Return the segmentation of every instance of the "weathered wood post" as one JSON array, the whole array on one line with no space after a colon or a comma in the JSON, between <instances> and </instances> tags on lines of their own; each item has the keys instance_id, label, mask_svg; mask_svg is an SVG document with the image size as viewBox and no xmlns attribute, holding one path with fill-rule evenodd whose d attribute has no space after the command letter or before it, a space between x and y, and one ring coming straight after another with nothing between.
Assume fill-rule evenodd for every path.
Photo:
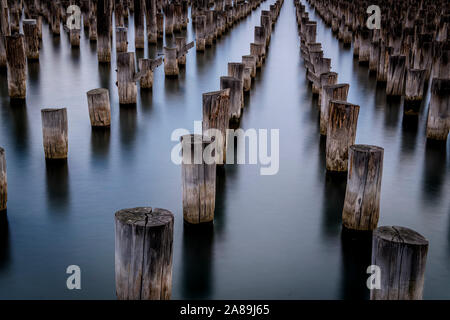
<instances>
[{"instance_id":1,"label":"weathered wood post","mask_svg":"<svg viewBox=\"0 0 450 320\"><path fill-rule=\"evenodd\" d=\"M72 47L79 47L80 45L81 30L79 29L70 29L69 31L69 35L70 43Z\"/></svg>"},{"instance_id":2,"label":"weathered wood post","mask_svg":"<svg viewBox=\"0 0 450 320\"><path fill-rule=\"evenodd\" d=\"M242 62L245 66L246 68L250 68L250 74L251 78L254 78L256 75L256 57L252 55L244 55L246 56L242 56Z\"/></svg>"},{"instance_id":3,"label":"weathered wood post","mask_svg":"<svg viewBox=\"0 0 450 320\"><path fill-rule=\"evenodd\" d=\"M8 86L8 90L10 98L17 99L26 99L26 84L27 70L26 57L24 47L24 36L20 34L16 33L10 36L6 36L7 69Z\"/></svg>"},{"instance_id":4,"label":"weathered wood post","mask_svg":"<svg viewBox=\"0 0 450 320\"><path fill-rule=\"evenodd\" d=\"M206 44L207 48L212 46L215 39L215 34L216 30L215 28L214 11L210 10L205 11L206 17L206 30L205 34Z\"/></svg>"},{"instance_id":5,"label":"weathered wood post","mask_svg":"<svg viewBox=\"0 0 450 320\"><path fill-rule=\"evenodd\" d=\"M256 44L261 45L261 60L263 61L265 58L266 38L265 31L264 27L256 26L255 25L254 32L254 40Z\"/></svg>"},{"instance_id":6,"label":"weathered wood post","mask_svg":"<svg viewBox=\"0 0 450 320\"><path fill-rule=\"evenodd\" d=\"M144 8L142 8L142 0L133 0L134 2L134 17L135 37L134 35L135 41L135 48L138 49L143 49L144 47L145 40L144 21Z\"/></svg>"},{"instance_id":7,"label":"weathered wood post","mask_svg":"<svg viewBox=\"0 0 450 320\"><path fill-rule=\"evenodd\" d=\"M211 139L200 135L190 135L181 136L182 150L182 176L183 198L183 216L185 221L191 224L209 223L213 222L214 218L216 183L216 163L213 155L212 163L207 163L204 158L205 149L211 144Z\"/></svg>"},{"instance_id":8,"label":"weathered wood post","mask_svg":"<svg viewBox=\"0 0 450 320\"><path fill-rule=\"evenodd\" d=\"M111 122L111 117L110 104L109 93L108 89L98 88L99 89L94 89L87 92L87 96L89 113L91 124L92 127L109 127Z\"/></svg>"},{"instance_id":9,"label":"weathered wood post","mask_svg":"<svg viewBox=\"0 0 450 320\"><path fill-rule=\"evenodd\" d=\"M383 226L378 228L373 232L372 251L372 260L371 264L379 267L381 271L381 289L371 289L370 296L371 300L421 300L423 296L424 278L428 247L428 240L418 233L408 228L397 226Z\"/></svg>"},{"instance_id":10,"label":"weathered wood post","mask_svg":"<svg viewBox=\"0 0 450 320\"><path fill-rule=\"evenodd\" d=\"M238 122L241 116L241 112L242 90L242 81L236 78L227 76L225 77L220 77L220 89L222 90L226 89L230 89L230 121Z\"/></svg>"},{"instance_id":11,"label":"weathered wood post","mask_svg":"<svg viewBox=\"0 0 450 320\"><path fill-rule=\"evenodd\" d=\"M322 94L320 110L320 135L327 135L328 126L329 122L330 104L330 100L347 101L347 98L350 84L337 84L333 85L324 85L322 88Z\"/></svg>"},{"instance_id":12,"label":"weathered wood post","mask_svg":"<svg viewBox=\"0 0 450 320\"><path fill-rule=\"evenodd\" d=\"M161 12L157 12L156 16L157 26L157 40L162 40L164 37L164 14Z\"/></svg>"},{"instance_id":13,"label":"weathered wood post","mask_svg":"<svg viewBox=\"0 0 450 320\"><path fill-rule=\"evenodd\" d=\"M423 94L425 82L425 69L408 69L407 71L405 91L404 108L404 114L409 115L418 115L421 103L423 98Z\"/></svg>"},{"instance_id":14,"label":"weathered wood post","mask_svg":"<svg viewBox=\"0 0 450 320\"><path fill-rule=\"evenodd\" d=\"M204 15L197 15L195 19L196 45L196 50L200 52L205 51L206 45L205 33L206 21L206 16Z\"/></svg>"},{"instance_id":15,"label":"weathered wood post","mask_svg":"<svg viewBox=\"0 0 450 320\"><path fill-rule=\"evenodd\" d=\"M393 51L392 47L385 46L383 40L380 44L380 50L379 63L377 71L377 82L385 82L387 81L387 77L389 65L389 58Z\"/></svg>"},{"instance_id":16,"label":"weathered wood post","mask_svg":"<svg viewBox=\"0 0 450 320\"><path fill-rule=\"evenodd\" d=\"M43 143L45 155L45 158L50 160L67 159L68 149L68 129L67 108L55 108L53 109L42 109L41 112L43 136Z\"/></svg>"},{"instance_id":17,"label":"weathered wood post","mask_svg":"<svg viewBox=\"0 0 450 320\"><path fill-rule=\"evenodd\" d=\"M381 186L383 166L384 149L378 146L362 145L353 145L349 147L349 166L345 199L342 217L344 227L352 230L369 231L374 230L377 226L379 218Z\"/></svg>"},{"instance_id":18,"label":"weathered wood post","mask_svg":"<svg viewBox=\"0 0 450 320\"><path fill-rule=\"evenodd\" d=\"M228 76L233 77L240 80L241 82L241 95L240 93L241 99L241 108L245 107L244 106L244 98L243 94L244 90L244 67L245 67L243 63L236 63L232 62L234 63L228 63Z\"/></svg>"},{"instance_id":19,"label":"weathered wood post","mask_svg":"<svg viewBox=\"0 0 450 320\"><path fill-rule=\"evenodd\" d=\"M115 271L116 295L119 300L169 300L171 296L172 286L173 233L174 225L174 215L169 211L163 209L147 207L125 209L115 212Z\"/></svg>"},{"instance_id":20,"label":"weathered wood post","mask_svg":"<svg viewBox=\"0 0 450 320\"><path fill-rule=\"evenodd\" d=\"M125 26L125 22L124 11L127 10L127 7L124 7L124 5L123 0L114 0L114 9L115 25L116 29L118 27L123 27Z\"/></svg>"},{"instance_id":21,"label":"weathered wood post","mask_svg":"<svg viewBox=\"0 0 450 320\"><path fill-rule=\"evenodd\" d=\"M174 4L172 3L166 5L164 10L165 20L165 35L168 36L173 34L174 26Z\"/></svg>"},{"instance_id":22,"label":"weathered wood post","mask_svg":"<svg viewBox=\"0 0 450 320\"><path fill-rule=\"evenodd\" d=\"M59 3L55 1L51 1L50 6L50 23L53 35L58 36L60 35L60 29L61 11L59 7Z\"/></svg>"},{"instance_id":23,"label":"weathered wood post","mask_svg":"<svg viewBox=\"0 0 450 320\"><path fill-rule=\"evenodd\" d=\"M157 11L156 4L156 0L145 0L146 6L146 21L147 31L148 43L152 44L156 44L157 42L157 20L156 15Z\"/></svg>"},{"instance_id":24,"label":"weathered wood post","mask_svg":"<svg viewBox=\"0 0 450 320\"><path fill-rule=\"evenodd\" d=\"M152 88L153 84L153 73L155 69L163 63L163 61L162 57L159 58L154 60L150 59L139 59L139 80L141 89L148 89Z\"/></svg>"},{"instance_id":25,"label":"weathered wood post","mask_svg":"<svg viewBox=\"0 0 450 320\"><path fill-rule=\"evenodd\" d=\"M431 86L431 96L428 109L428 113L426 134L428 139L439 140L447 140L450 128L450 79L445 79L433 78Z\"/></svg>"},{"instance_id":26,"label":"weathered wood post","mask_svg":"<svg viewBox=\"0 0 450 320\"><path fill-rule=\"evenodd\" d=\"M402 96L404 92L404 88L406 71L406 57L403 55L391 55L389 58L389 65L388 69L387 78L386 94L389 96Z\"/></svg>"},{"instance_id":27,"label":"weathered wood post","mask_svg":"<svg viewBox=\"0 0 450 320\"><path fill-rule=\"evenodd\" d=\"M39 40L37 27L36 22L36 20L30 19L24 19L23 22L23 28L25 39L26 55L28 60L38 60L39 58Z\"/></svg>"},{"instance_id":28,"label":"weathered wood post","mask_svg":"<svg viewBox=\"0 0 450 320\"><path fill-rule=\"evenodd\" d=\"M127 52L128 47L127 32L128 31L126 27L116 27L116 51L117 53L122 52Z\"/></svg>"},{"instance_id":29,"label":"weathered wood post","mask_svg":"<svg viewBox=\"0 0 450 320\"><path fill-rule=\"evenodd\" d=\"M6 36L12 35L11 34L9 20L8 8L6 0L1 0L0 3L0 67L6 67L7 63L6 44Z\"/></svg>"},{"instance_id":30,"label":"weathered wood post","mask_svg":"<svg viewBox=\"0 0 450 320\"><path fill-rule=\"evenodd\" d=\"M177 37L175 38L177 50L177 60L178 64L183 66L186 65L186 54L182 54L184 49L186 45L186 38L184 37Z\"/></svg>"},{"instance_id":31,"label":"weathered wood post","mask_svg":"<svg viewBox=\"0 0 450 320\"><path fill-rule=\"evenodd\" d=\"M111 19L110 0L98 0L97 7L97 41L98 61L101 63L109 63L111 60L111 38L110 34L111 30Z\"/></svg>"},{"instance_id":32,"label":"weathered wood post","mask_svg":"<svg viewBox=\"0 0 450 320\"><path fill-rule=\"evenodd\" d=\"M318 96L318 105L320 109L322 102L323 90L323 86L328 85L333 85L337 84L338 78L338 74L335 72L328 72L320 74L319 81L320 84Z\"/></svg>"},{"instance_id":33,"label":"weathered wood post","mask_svg":"<svg viewBox=\"0 0 450 320\"><path fill-rule=\"evenodd\" d=\"M327 134L326 147L326 167L328 171L344 172L348 170L348 148L355 143L357 124L360 106L342 101L332 100L330 103L330 109Z\"/></svg>"},{"instance_id":34,"label":"weathered wood post","mask_svg":"<svg viewBox=\"0 0 450 320\"><path fill-rule=\"evenodd\" d=\"M250 51L251 55L255 57L256 61L256 69L261 68L263 61L264 51L264 47L262 44L256 43L251 43L250 46Z\"/></svg>"},{"instance_id":35,"label":"weathered wood post","mask_svg":"<svg viewBox=\"0 0 450 320\"><path fill-rule=\"evenodd\" d=\"M174 2L174 32L180 32L182 28L182 7L181 3Z\"/></svg>"},{"instance_id":36,"label":"weathered wood post","mask_svg":"<svg viewBox=\"0 0 450 320\"><path fill-rule=\"evenodd\" d=\"M204 136L209 136L206 130L212 129L216 129L220 131L222 137L213 137L217 143L217 159L216 164L223 164L226 160L226 131L229 127L230 115L230 90L228 89L218 91L205 93L202 95L203 103L203 113L202 130Z\"/></svg>"},{"instance_id":37,"label":"weathered wood post","mask_svg":"<svg viewBox=\"0 0 450 320\"><path fill-rule=\"evenodd\" d=\"M127 52L123 53L117 53L117 82L119 97L119 104L135 104L137 100L137 89L135 77L136 75L135 60L135 56L134 52Z\"/></svg>"},{"instance_id":38,"label":"weathered wood post","mask_svg":"<svg viewBox=\"0 0 450 320\"><path fill-rule=\"evenodd\" d=\"M380 52L380 45L381 39L377 39L379 40L373 41L372 40L370 48L369 65L369 71L375 73L377 73L378 68L379 64Z\"/></svg>"},{"instance_id":39,"label":"weathered wood post","mask_svg":"<svg viewBox=\"0 0 450 320\"><path fill-rule=\"evenodd\" d=\"M370 55L370 36L371 34L369 30L365 28L364 27L361 31L359 41L360 39L359 48L359 56L358 60L360 64L365 64L369 63Z\"/></svg>"},{"instance_id":40,"label":"weathered wood post","mask_svg":"<svg viewBox=\"0 0 450 320\"><path fill-rule=\"evenodd\" d=\"M178 77L179 73L179 69L177 55L177 49L176 47L172 48L164 47L164 68L165 76L168 77Z\"/></svg>"},{"instance_id":41,"label":"weathered wood post","mask_svg":"<svg viewBox=\"0 0 450 320\"><path fill-rule=\"evenodd\" d=\"M6 161L5 151L4 149L0 147L0 212L6 210L7 206L7 180Z\"/></svg>"}]
</instances>

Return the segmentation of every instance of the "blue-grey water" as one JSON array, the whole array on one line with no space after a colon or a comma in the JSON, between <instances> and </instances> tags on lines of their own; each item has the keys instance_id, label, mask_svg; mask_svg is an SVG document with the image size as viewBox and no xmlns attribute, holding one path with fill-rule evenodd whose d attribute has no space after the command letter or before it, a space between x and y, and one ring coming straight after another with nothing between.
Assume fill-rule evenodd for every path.
<instances>
[{"instance_id":1,"label":"blue-grey water","mask_svg":"<svg viewBox=\"0 0 450 320\"><path fill-rule=\"evenodd\" d=\"M219 89L219 76L226 75L228 62L239 62L242 55L249 54L249 43L253 41L254 26L259 25L261 9L267 9L270 3L266 2L203 53L189 52L186 67L177 79L165 79L162 65L156 70L153 90L139 93L136 108L119 107L114 61L110 66L98 65L95 43L90 43L83 31L80 49L71 49L66 32L54 38L45 23L40 63L29 63L27 104L11 103L8 97L6 70L0 71L0 146L6 149L9 193L7 214L0 214L0 299L114 299L114 214L118 209L140 206L163 207L175 213L173 283L173 298L230 299L368 299L365 270L370 263L370 241L354 241L341 236L341 214L345 191L346 178L327 175L325 168L325 141L319 137L317 101L308 87L301 58L293 2L286 0L274 29L266 62L253 83L251 94L247 96L241 125L243 129L280 129L280 170L276 176L260 176L258 165L228 165L218 172L215 220L213 228L202 233L192 232L182 225L181 168L171 163L170 154L175 143L170 140L172 130L179 128L193 129L193 122L202 118L202 93ZM424 102L418 121L403 119L401 101L387 101L384 90L368 73L368 69L353 60L352 51L343 47L308 6L310 18L318 21L318 41L322 42L325 54L332 59L332 69L339 73L339 82L350 82L349 101L361 106L356 142L383 146L385 152L379 225L402 225L416 230L429 239L424 299L450 299L450 175L449 144L437 145L427 142L425 136L426 106ZM42 142L40 108L67 107L69 123L69 157L66 165L45 164ZM96 87L110 88L112 120L110 132L91 131L85 92ZM67 290L65 269L70 265L80 265L82 290ZM138 57L155 57L163 48L159 45L138 52ZM134 51L133 28L129 29L129 50ZM187 31L188 40L195 39L190 24Z\"/></svg>"}]
</instances>

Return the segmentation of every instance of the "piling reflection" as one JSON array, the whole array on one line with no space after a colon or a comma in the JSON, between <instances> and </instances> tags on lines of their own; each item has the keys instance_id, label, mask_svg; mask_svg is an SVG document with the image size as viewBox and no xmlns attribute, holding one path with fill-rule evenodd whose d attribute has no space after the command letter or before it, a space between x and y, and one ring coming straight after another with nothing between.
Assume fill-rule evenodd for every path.
<instances>
[{"instance_id":1,"label":"piling reflection","mask_svg":"<svg viewBox=\"0 0 450 320\"><path fill-rule=\"evenodd\" d=\"M325 175L325 179L322 210L322 226L325 236L331 240L335 241L336 237L338 236L341 229L342 219L342 213L344 202L346 189L347 177L347 173L341 173L327 172Z\"/></svg>"},{"instance_id":2,"label":"piling reflection","mask_svg":"<svg viewBox=\"0 0 450 320\"><path fill-rule=\"evenodd\" d=\"M211 296L213 290L212 285L213 273L212 275L214 229L214 224L196 225L189 225L185 223L183 229L182 280L182 287L183 297L187 299L204 299Z\"/></svg>"},{"instance_id":3,"label":"piling reflection","mask_svg":"<svg viewBox=\"0 0 450 320\"><path fill-rule=\"evenodd\" d=\"M48 202L51 209L50 212L55 212L61 214L69 207L70 203L69 176L68 164L67 160L46 160L46 175L47 197Z\"/></svg>"},{"instance_id":4,"label":"piling reflection","mask_svg":"<svg viewBox=\"0 0 450 320\"><path fill-rule=\"evenodd\" d=\"M92 128L91 135L91 151L94 159L101 160L107 160L109 152L110 144L110 137L111 133L109 127L103 128L99 127L97 128Z\"/></svg>"},{"instance_id":5,"label":"piling reflection","mask_svg":"<svg viewBox=\"0 0 450 320\"><path fill-rule=\"evenodd\" d=\"M409 155L414 152L416 145L417 136L418 130L418 117L414 116L408 116L404 115L402 122L402 134L401 153L404 155Z\"/></svg>"},{"instance_id":6,"label":"piling reflection","mask_svg":"<svg viewBox=\"0 0 450 320\"><path fill-rule=\"evenodd\" d=\"M2 211L4 212L0 212L0 271L3 271L7 269L9 265L10 259L10 243L9 226L7 216L7 211Z\"/></svg>"},{"instance_id":7,"label":"piling reflection","mask_svg":"<svg viewBox=\"0 0 450 320\"><path fill-rule=\"evenodd\" d=\"M27 153L29 146L29 140L27 108L26 100L10 100L10 108L11 118L10 125L11 123L12 134L14 138L14 148L20 153Z\"/></svg>"},{"instance_id":8,"label":"piling reflection","mask_svg":"<svg viewBox=\"0 0 450 320\"><path fill-rule=\"evenodd\" d=\"M219 236L223 233L226 222L226 207L227 199L226 195L227 179L227 175L225 170L225 166L216 166L216 175L217 173L216 182L216 197L214 219L214 223L216 235Z\"/></svg>"},{"instance_id":9,"label":"piling reflection","mask_svg":"<svg viewBox=\"0 0 450 320\"><path fill-rule=\"evenodd\" d=\"M426 201L432 203L440 197L443 181L446 175L446 143L444 142L429 140L426 141L424 164L423 177L423 196Z\"/></svg>"},{"instance_id":10,"label":"piling reflection","mask_svg":"<svg viewBox=\"0 0 450 320\"><path fill-rule=\"evenodd\" d=\"M111 65L108 63L99 63L98 66L99 75L100 85L101 88L107 88L111 91L110 92L112 91L110 87L110 80L111 74L110 76L111 70Z\"/></svg>"},{"instance_id":11,"label":"piling reflection","mask_svg":"<svg viewBox=\"0 0 450 320\"><path fill-rule=\"evenodd\" d=\"M130 105L120 105L119 117L120 137L120 141L123 149L123 153L132 151L134 144L136 135L137 121L137 108L135 104ZM133 155L127 155L132 158L133 158Z\"/></svg>"},{"instance_id":12,"label":"piling reflection","mask_svg":"<svg viewBox=\"0 0 450 320\"><path fill-rule=\"evenodd\" d=\"M386 97L386 106L384 112L385 117L384 126L386 130L395 130L397 127L400 117L401 105L401 101L399 98L395 97Z\"/></svg>"},{"instance_id":13,"label":"piling reflection","mask_svg":"<svg viewBox=\"0 0 450 320\"><path fill-rule=\"evenodd\" d=\"M367 287L366 282L370 275L366 273L367 268L371 265L372 239L372 232L356 232L343 228L341 235L342 260L341 289L341 295L340 299L365 300L369 299L370 291Z\"/></svg>"}]
</instances>

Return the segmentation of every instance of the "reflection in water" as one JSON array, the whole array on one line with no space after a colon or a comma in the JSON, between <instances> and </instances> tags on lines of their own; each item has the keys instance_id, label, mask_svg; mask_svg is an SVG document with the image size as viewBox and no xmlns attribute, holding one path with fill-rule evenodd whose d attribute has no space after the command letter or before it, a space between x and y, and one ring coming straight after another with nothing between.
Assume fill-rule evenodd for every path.
<instances>
[{"instance_id":1,"label":"reflection in water","mask_svg":"<svg viewBox=\"0 0 450 320\"><path fill-rule=\"evenodd\" d=\"M189 225L185 223L183 228L182 283L183 297L187 299L204 299L210 297L212 293L212 263L213 257L212 257L214 233L214 224L196 225Z\"/></svg>"},{"instance_id":2,"label":"reflection in water","mask_svg":"<svg viewBox=\"0 0 450 320\"><path fill-rule=\"evenodd\" d=\"M141 88L140 91L141 108L144 113L150 113L153 109L153 89L151 88Z\"/></svg>"},{"instance_id":3,"label":"reflection in water","mask_svg":"<svg viewBox=\"0 0 450 320\"><path fill-rule=\"evenodd\" d=\"M33 60L28 60L27 70L28 74L28 80L27 78L28 84L28 88L32 88L34 92L38 92L38 90L40 86L40 65L39 61Z\"/></svg>"},{"instance_id":4,"label":"reflection in water","mask_svg":"<svg viewBox=\"0 0 450 320\"><path fill-rule=\"evenodd\" d=\"M78 47L73 47L71 46L70 50L71 62L76 65L79 63L80 57L80 48Z\"/></svg>"},{"instance_id":5,"label":"reflection in water","mask_svg":"<svg viewBox=\"0 0 450 320\"><path fill-rule=\"evenodd\" d=\"M100 88L104 88L109 89L110 93L112 91L110 88L110 79L111 65L108 63L99 63L98 66L99 76L100 84Z\"/></svg>"},{"instance_id":6,"label":"reflection in water","mask_svg":"<svg viewBox=\"0 0 450 320\"><path fill-rule=\"evenodd\" d=\"M27 105L25 100L16 100L12 99L14 100L10 100L10 107L12 122L13 136L15 139L14 148L20 153L24 153L28 151L29 144L28 129Z\"/></svg>"},{"instance_id":7,"label":"reflection in water","mask_svg":"<svg viewBox=\"0 0 450 320\"><path fill-rule=\"evenodd\" d=\"M120 140L124 151L131 151L133 145L135 140L137 123L137 110L136 105L121 105L119 110Z\"/></svg>"},{"instance_id":8,"label":"reflection in water","mask_svg":"<svg viewBox=\"0 0 450 320\"><path fill-rule=\"evenodd\" d=\"M91 148L92 154L95 158L103 160L107 158L109 152L110 142L110 127L101 128L103 127L93 127L91 133Z\"/></svg>"},{"instance_id":9,"label":"reflection in water","mask_svg":"<svg viewBox=\"0 0 450 320\"><path fill-rule=\"evenodd\" d=\"M50 206L53 212L61 213L63 211L69 206L70 202L69 182L68 165L67 160L46 160L46 171L47 193L47 198Z\"/></svg>"},{"instance_id":10,"label":"reflection in water","mask_svg":"<svg viewBox=\"0 0 450 320\"><path fill-rule=\"evenodd\" d=\"M340 232L342 221L342 213L344 202L346 189L347 177L347 173L337 173L327 172L325 176L323 203L323 221L322 219L324 234L329 238L335 240L335 238Z\"/></svg>"},{"instance_id":11,"label":"reflection in water","mask_svg":"<svg viewBox=\"0 0 450 320\"><path fill-rule=\"evenodd\" d=\"M372 232L356 232L344 228L342 231L341 236L343 266L342 275L342 282L341 299L351 299L358 300L369 299L370 292L366 284L367 280L370 275L366 273L367 268L371 265L372 239Z\"/></svg>"},{"instance_id":12,"label":"reflection in water","mask_svg":"<svg viewBox=\"0 0 450 320\"><path fill-rule=\"evenodd\" d=\"M396 129L399 121L399 117L401 101L399 98L395 97L387 97L386 100L386 107L384 111L385 115L385 121L384 125L386 129Z\"/></svg>"},{"instance_id":13,"label":"reflection in water","mask_svg":"<svg viewBox=\"0 0 450 320\"><path fill-rule=\"evenodd\" d=\"M426 143L425 152L423 184L423 194L426 201L432 202L438 199L440 195L442 186L443 180L446 174L446 143L432 140L427 140Z\"/></svg>"},{"instance_id":14,"label":"reflection in water","mask_svg":"<svg viewBox=\"0 0 450 320\"><path fill-rule=\"evenodd\" d=\"M4 270L9 266L10 256L10 241L9 228L7 216L7 211L2 211L4 212L0 212L0 271Z\"/></svg>"},{"instance_id":15,"label":"reflection in water","mask_svg":"<svg viewBox=\"0 0 450 320\"><path fill-rule=\"evenodd\" d=\"M401 152L406 155L411 154L415 149L418 130L418 116L410 116L404 115L402 123L402 143Z\"/></svg>"},{"instance_id":16,"label":"reflection in water","mask_svg":"<svg viewBox=\"0 0 450 320\"><path fill-rule=\"evenodd\" d=\"M215 207L214 220L215 230L218 236L222 235L226 222L226 214L225 216L226 208L226 183L227 175L225 171L225 166L221 165L222 166L217 166L216 171L217 176L216 177L216 198Z\"/></svg>"}]
</instances>

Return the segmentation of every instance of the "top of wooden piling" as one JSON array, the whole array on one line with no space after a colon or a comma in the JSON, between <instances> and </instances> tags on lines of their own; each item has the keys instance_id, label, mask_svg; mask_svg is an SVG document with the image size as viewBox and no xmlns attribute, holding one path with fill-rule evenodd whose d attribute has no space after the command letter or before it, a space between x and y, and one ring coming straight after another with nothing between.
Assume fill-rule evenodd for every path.
<instances>
[{"instance_id":1,"label":"top of wooden piling","mask_svg":"<svg viewBox=\"0 0 450 320\"><path fill-rule=\"evenodd\" d=\"M417 232L408 228L399 226L383 226L378 228L374 231L373 236L386 241L404 244L411 245L424 246L428 246L428 240Z\"/></svg>"},{"instance_id":2,"label":"top of wooden piling","mask_svg":"<svg viewBox=\"0 0 450 320\"><path fill-rule=\"evenodd\" d=\"M166 225L174 220L174 215L169 211L164 209L148 207L137 207L135 208L123 209L115 213L115 218L119 221L124 224L128 224L135 225L143 227L153 227L162 226Z\"/></svg>"}]
</instances>

